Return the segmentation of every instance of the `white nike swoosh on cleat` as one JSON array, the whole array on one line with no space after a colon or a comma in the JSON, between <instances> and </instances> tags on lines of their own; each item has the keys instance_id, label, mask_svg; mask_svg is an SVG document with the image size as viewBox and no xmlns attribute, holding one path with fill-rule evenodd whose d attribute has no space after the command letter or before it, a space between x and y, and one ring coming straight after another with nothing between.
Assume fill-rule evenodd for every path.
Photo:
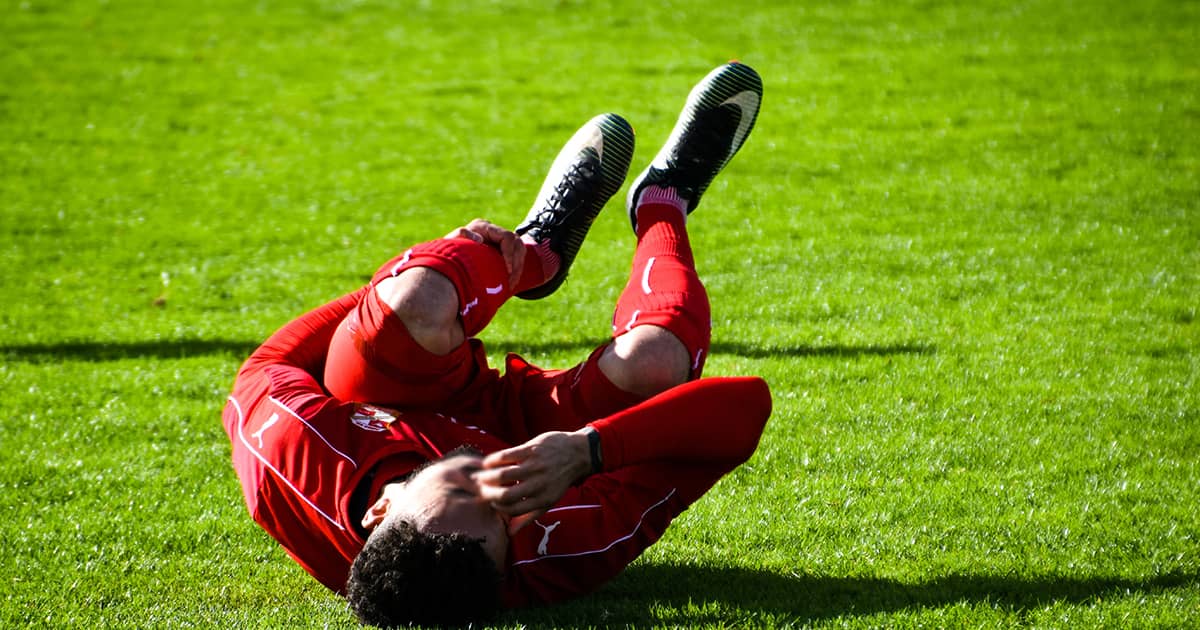
<instances>
[{"instance_id":1,"label":"white nike swoosh on cleat","mask_svg":"<svg viewBox=\"0 0 1200 630\"><path fill-rule=\"evenodd\" d=\"M737 150L744 141L749 131L760 101L760 96L754 91L747 90L738 93L723 101L721 105L731 104L736 106L742 111L731 148L731 154Z\"/></svg>"},{"instance_id":2,"label":"white nike swoosh on cleat","mask_svg":"<svg viewBox=\"0 0 1200 630\"><path fill-rule=\"evenodd\" d=\"M486 293L490 295L495 295L501 293L505 285L502 284L495 287L485 287Z\"/></svg>"},{"instance_id":3,"label":"white nike swoosh on cleat","mask_svg":"<svg viewBox=\"0 0 1200 630\"><path fill-rule=\"evenodd\" d=\"M599 161L603 164L604 140L604 136L602 131L600 131L595 146L598 156Z\"/></svg>"},{"instance_id":4,"label":"white nike swoosh on cleat","mask_svg":"<svg viewBox=\"0 0 1200 630\"><path fill-rule=\"evenodd\" d=\"M604 133L598 120L594 125L589 125L584 127L581 132L586 130L587 135L580 134L579 139L579 151L585 147L590 146L597 150L598 157L602 162L603 156ZM589 136L595 140L585 141L584 138Z\"/></svg>"}]
</instances>

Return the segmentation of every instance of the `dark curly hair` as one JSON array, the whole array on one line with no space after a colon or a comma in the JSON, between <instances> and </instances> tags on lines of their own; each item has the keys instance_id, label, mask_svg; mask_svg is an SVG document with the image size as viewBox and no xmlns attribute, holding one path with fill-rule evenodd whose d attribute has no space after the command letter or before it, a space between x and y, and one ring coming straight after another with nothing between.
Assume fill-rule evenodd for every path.
<instances>
[{"instance_id":1,"label":"dark curly hair","mask_svg":"<svg viewBox=\"0 0 1200 630\"><path fill-rule=\"evenodd\" d=\"M350 605L360 622L386 628L411 624L444 626L483 621L495 614L499 607L499 571L479 541L460 533L424 533L407 521L399 520L392 524L383 524L372 534L352 565L346 591Z\"/></svg>"}]
</instances>

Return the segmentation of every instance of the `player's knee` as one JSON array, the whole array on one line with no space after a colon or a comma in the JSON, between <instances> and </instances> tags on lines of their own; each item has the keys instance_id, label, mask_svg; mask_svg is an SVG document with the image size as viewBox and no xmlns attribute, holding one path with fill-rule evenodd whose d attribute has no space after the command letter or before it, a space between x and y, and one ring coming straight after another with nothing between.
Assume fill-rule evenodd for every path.
<instances>
[{"instance_id":1,"label":"player's knee","mask_svg":"<svg viewBox=\"0 0 1200 630\"><path fill-rule=\"evenodd\" d=\"M599 367L614 385L625 391L644 396L651 396L686 382L690 374L690 365L687 349L677 337L665 329L655 326L640 326L614 340L601 357Z\"/></svg>"},{"instance_id":2,"label":"player's knee","mask_svg":"<svg viewBox=\"0 0 1200 630\"><path fill-rule=\"evenodd\" d=\"M465 338L459 318L458 295L453 283L442 274L424 267L416 267L405 270L397 276L385 279L376 284L375 291L380 298L404 324L413 340L430 352L440 355L448 354L464 342Z\"/></svg>"}]
</instances>

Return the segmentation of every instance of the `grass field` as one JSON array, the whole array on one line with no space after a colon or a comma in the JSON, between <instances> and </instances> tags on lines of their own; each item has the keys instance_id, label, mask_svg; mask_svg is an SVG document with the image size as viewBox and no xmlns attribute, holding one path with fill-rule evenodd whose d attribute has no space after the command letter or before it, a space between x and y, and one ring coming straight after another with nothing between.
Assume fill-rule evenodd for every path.
<instances>
[{"instance_id":1,"label":"grass field","mask_svg":"<svg viewBox=\"0 0 1200 630\"><path fill-rule=\"evenodd\" d=\"M767 88L758 128L691 221L694 246L715 308L711 375L760 374L772 384L776 410L756 456L686 514L623 576L593 596L558 607L512 612L498 621L509 626L1171 627L1200 625L1200 137L1200 4L1194 1L778 2L556 2L210 1L191 3L6 1L0 32L0 626L353 627L346 605L307 576L246 516L218 416L238 364L262 339L293 316L355 287L398 247L436 236L478 215L511 225L522 218L554 153L579 124L603 110L623 113L639 131L636 172L658 151L691 85L715 65L735 57L759 69ZM515 350L548 367L570 366L604 337L634 242L617 202L600 217L567 285L549 301L512 304L483 336L496 358Z\"/></svg>"}]
</instances>

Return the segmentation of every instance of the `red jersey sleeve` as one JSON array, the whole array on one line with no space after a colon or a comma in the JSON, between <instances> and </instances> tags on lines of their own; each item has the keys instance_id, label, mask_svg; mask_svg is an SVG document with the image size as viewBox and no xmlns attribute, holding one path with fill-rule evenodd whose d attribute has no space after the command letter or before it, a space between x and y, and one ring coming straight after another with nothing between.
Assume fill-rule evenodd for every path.
<instances>
[{"instance_id":1,"label":"red jersey sleeve","mask_svg":"<svg viewBox=\"0 0 1200 630\"><path fill-rule=\"evenodd\" d=\"M729 469L745 461L753 454L771 410L771 397L766 381L756 377L699 379L669 390L638 405L589 424L600 433L604 470L610 471L634 464L656 461L694 461L705 464L730 464Z\"/></svg>"},{"instance_id":2,"label":"red jersey sleeve","mask_svg":"<svg viewBox=\"0 0 1200 630\"><path fill-rule=\"evenodd\" d=\"M712 487L720 478L752 455L772 409L768 385L760 378L708 378L677 387L625 411L590 424L601 433L605 472L589 477L582 485L573 488L552 508L510 539L510 556L503 591L505 604L511 606L559 601L591 592L617 575L665 532L671 521Z\"/></svg>"},{"instance_id":3,"label":"red jersey sleeve","mask_svg":"<svg viewBox=\"0 0 1200 630\"><path fill-rule=\"evenodd\" d=\"M290 322L274 334L256 350L246 362L242 371L250 370L271 364L283 364L297 367L310 374L319 375L323 373L325 359L332 337L338 326L370 287L365 287L314 309Z\"/></svg>"}]
</instances>

